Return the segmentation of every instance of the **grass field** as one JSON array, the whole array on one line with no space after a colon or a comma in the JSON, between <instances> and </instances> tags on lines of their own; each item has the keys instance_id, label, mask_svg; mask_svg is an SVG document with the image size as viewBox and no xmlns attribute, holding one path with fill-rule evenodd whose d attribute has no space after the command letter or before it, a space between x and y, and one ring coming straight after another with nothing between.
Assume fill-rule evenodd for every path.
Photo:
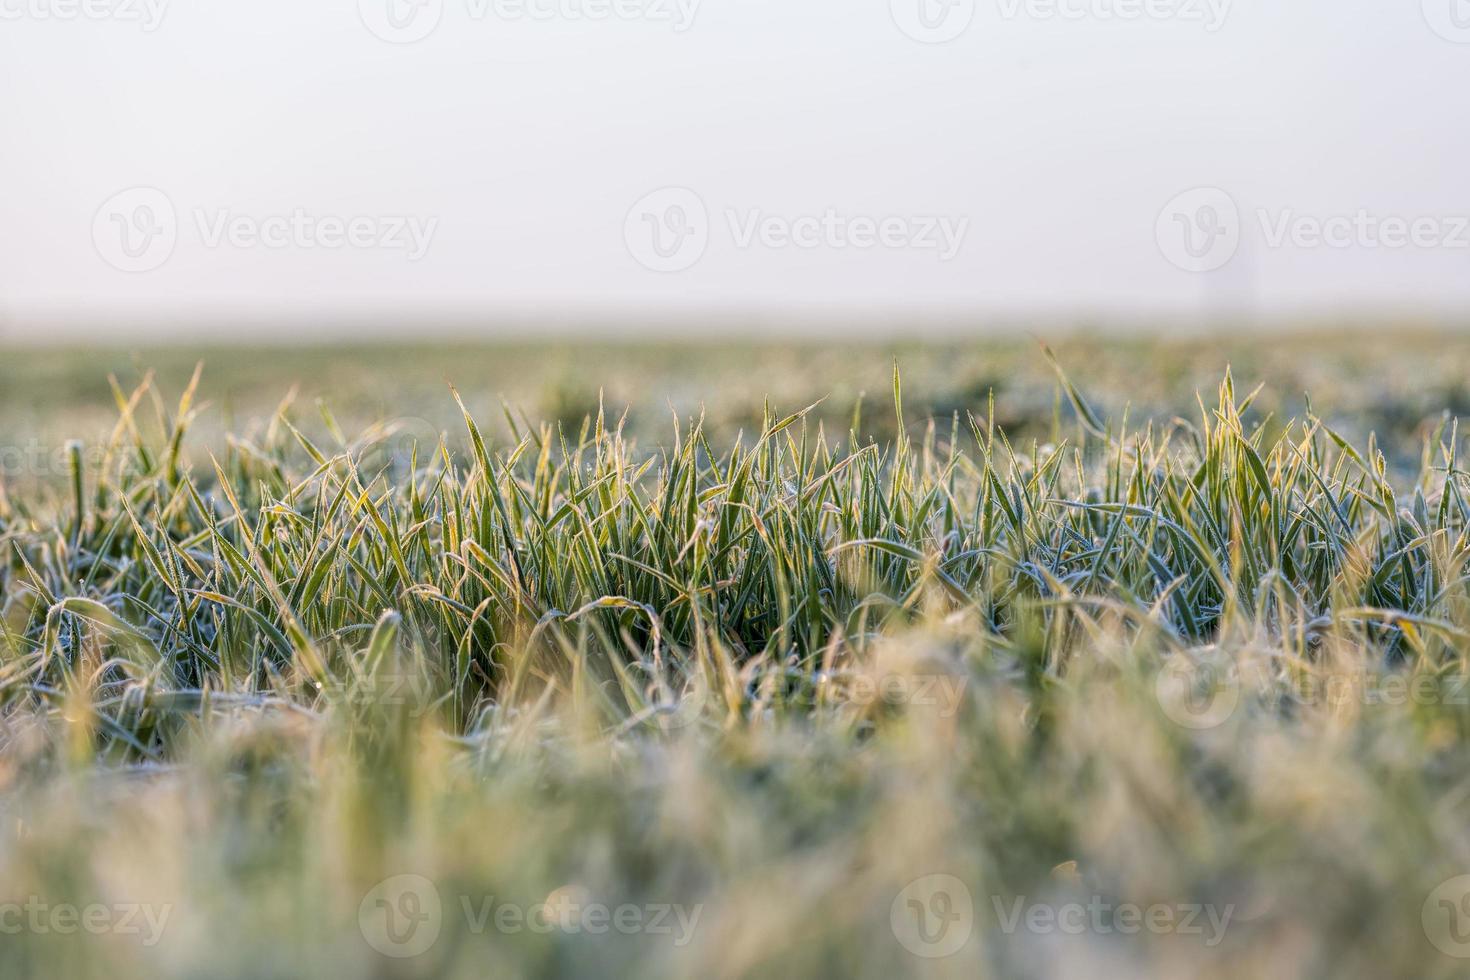
<instances>
[{"instance_id":1,"label":"grass field","mask_svg":"<svg viewBox=\"0 0 1470 980\"><path fill-rule=\"evenodd\" d=\"M1470 343L1457 336L1384 332L1345 339L1324 333L1232 341L1065 338L1050 351L1029 340L897 345L545 347L103 353L14 352L0 361L0 597L0 970L7 976L426 976L1455 977L1470 971L1470 477L1454 414L1470 407Z\"/></svg>"}]
</instances>

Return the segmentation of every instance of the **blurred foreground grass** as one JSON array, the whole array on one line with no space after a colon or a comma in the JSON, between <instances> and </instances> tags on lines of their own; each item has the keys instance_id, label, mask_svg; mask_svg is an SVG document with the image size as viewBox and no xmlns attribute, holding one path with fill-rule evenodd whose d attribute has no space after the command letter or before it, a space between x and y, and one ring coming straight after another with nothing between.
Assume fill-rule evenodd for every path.
<instances>
[{"instance_id":1,"label":"blurred foreground grass","mask_svg":"<svg viewBox=\"0 0 1470 980\"><path fill-rule=\"evenodd\" d=\"M1245 355L1221 344L1063 341L1067 386L1032 343L826 350L503 350L216 356L192 390L193 355L153 353L154 382L123 364L6 360L6 403L38 413L34 439L84 435L52 471L8 476L0 510L0 968L6 976L1068 976L1453 977L1470 963L1470 484L1454 412L1465 349L1450 338L1331 343L1298 336ZM389 417L427 420L418 442L370 425ZM89 370L119 374L121 417L107 388ZM302 395L275 410L293 377Z\"/></svg>"}]
</instances>

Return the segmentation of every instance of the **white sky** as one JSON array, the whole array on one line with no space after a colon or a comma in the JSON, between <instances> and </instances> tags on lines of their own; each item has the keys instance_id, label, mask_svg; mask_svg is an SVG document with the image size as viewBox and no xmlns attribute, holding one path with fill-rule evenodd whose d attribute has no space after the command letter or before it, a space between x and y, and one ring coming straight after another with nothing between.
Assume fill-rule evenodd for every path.
<instances>
[{"instance_id":1,"label":"white sky","mask_svg":"<svg viewBox=\"0 0 1470 980\"><path fill-rule=\"evenodd\" d=\"M444 5L437 28L413 45L375 37L366 25L405 0L0 0L0 337L90 330L96 336L161 325L203 337L245 321L300 333L314 323L462 322L490 329L529 318L590 323L692 313L786 321L892 317L1281 315L1367 310L1455 315L1470 311L1470 0L978 0L969 29L943 44L914 41L920 2L942 28L961 25L971 0L702 0L682 32L669 22L573 17L579 0L420 0ZM403 247L264 247L248 235L269 216L373 220L362 242L391 235L394 216L432 227L423 256L412 262ZM1196 273L1159 216L1178 194L1219 187L1240 210L1228 262ZM629 209L666 187L689 188L707 210L697 262L679 272L645 268L649 220ZM901 241L923 240L928 218L968 221L954 258L931 248L854 246L860 228L810 248L772 246L802 216L903 220L889 230ZM109 262L138 197L122 198L121 217L102 210L120 191L149 186L163 192L176 214L176 243L156 269L122 272ZM1376 248L1382 221L1434 219L1418 228L1419 244ZM1313 240L1311 221L1363 213L1340 248ZM785 223L742 247L739 230L757 212ZM210 244L210 227L222 217L243 219L245 237ZM662 11L665 0L585 0ZM167 2L155 30L127 18L150 16L147 5ZM546 19L515 16L520 4L550 10ZM1273 246L1281 221L1297 238Z\"/></svg>"}]
</instances>

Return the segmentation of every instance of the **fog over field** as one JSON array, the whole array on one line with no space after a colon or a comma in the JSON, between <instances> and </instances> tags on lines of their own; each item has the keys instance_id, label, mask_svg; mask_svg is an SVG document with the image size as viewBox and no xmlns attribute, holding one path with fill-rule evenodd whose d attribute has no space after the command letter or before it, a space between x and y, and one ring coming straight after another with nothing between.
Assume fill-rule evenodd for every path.
<instances>
[{"instance_id":1,"label":"fog over field","mask_svg":"<svg viewBox=\"0 0 1470 980\"><path fill-rule=\"evenodd\" d=\"M142 331L202 340L247 324L264 336L445 324L487 335L532 324L593 330L677 319L697 334L727 323L892 325L1074 319L1179 324L1219 318L1246 323L1349 311L1455 320L1470 304L1470 194L1463 176L1469 137L1458 105L1470 82L1470 13L1463 0L994 0L456 0L212 3L177 0L0 0L0 184L0 337L116 339Z\"/></svg>"}]
</instances>

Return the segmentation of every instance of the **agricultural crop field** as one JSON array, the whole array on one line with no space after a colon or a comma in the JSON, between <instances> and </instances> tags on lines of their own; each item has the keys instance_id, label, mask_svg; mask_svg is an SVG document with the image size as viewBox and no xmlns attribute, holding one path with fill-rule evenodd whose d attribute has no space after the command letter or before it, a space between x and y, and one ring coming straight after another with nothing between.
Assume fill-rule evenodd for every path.
<instances>
[{"instance_id":1,"label":"agricultural crop field","mask_svg":"<svg viewBox=\"0 0 1470 980\"><path fill-rule=\"evenodd\" d=\"M1470 969L1470 486L1457 414L1470 412L1470 342L1460 335L1387 329L1162 341L1119 336L747 345L676 343L4 352L0 377L0 976L135 977L1458 977Z\"/></svg>"}]
</instances>

